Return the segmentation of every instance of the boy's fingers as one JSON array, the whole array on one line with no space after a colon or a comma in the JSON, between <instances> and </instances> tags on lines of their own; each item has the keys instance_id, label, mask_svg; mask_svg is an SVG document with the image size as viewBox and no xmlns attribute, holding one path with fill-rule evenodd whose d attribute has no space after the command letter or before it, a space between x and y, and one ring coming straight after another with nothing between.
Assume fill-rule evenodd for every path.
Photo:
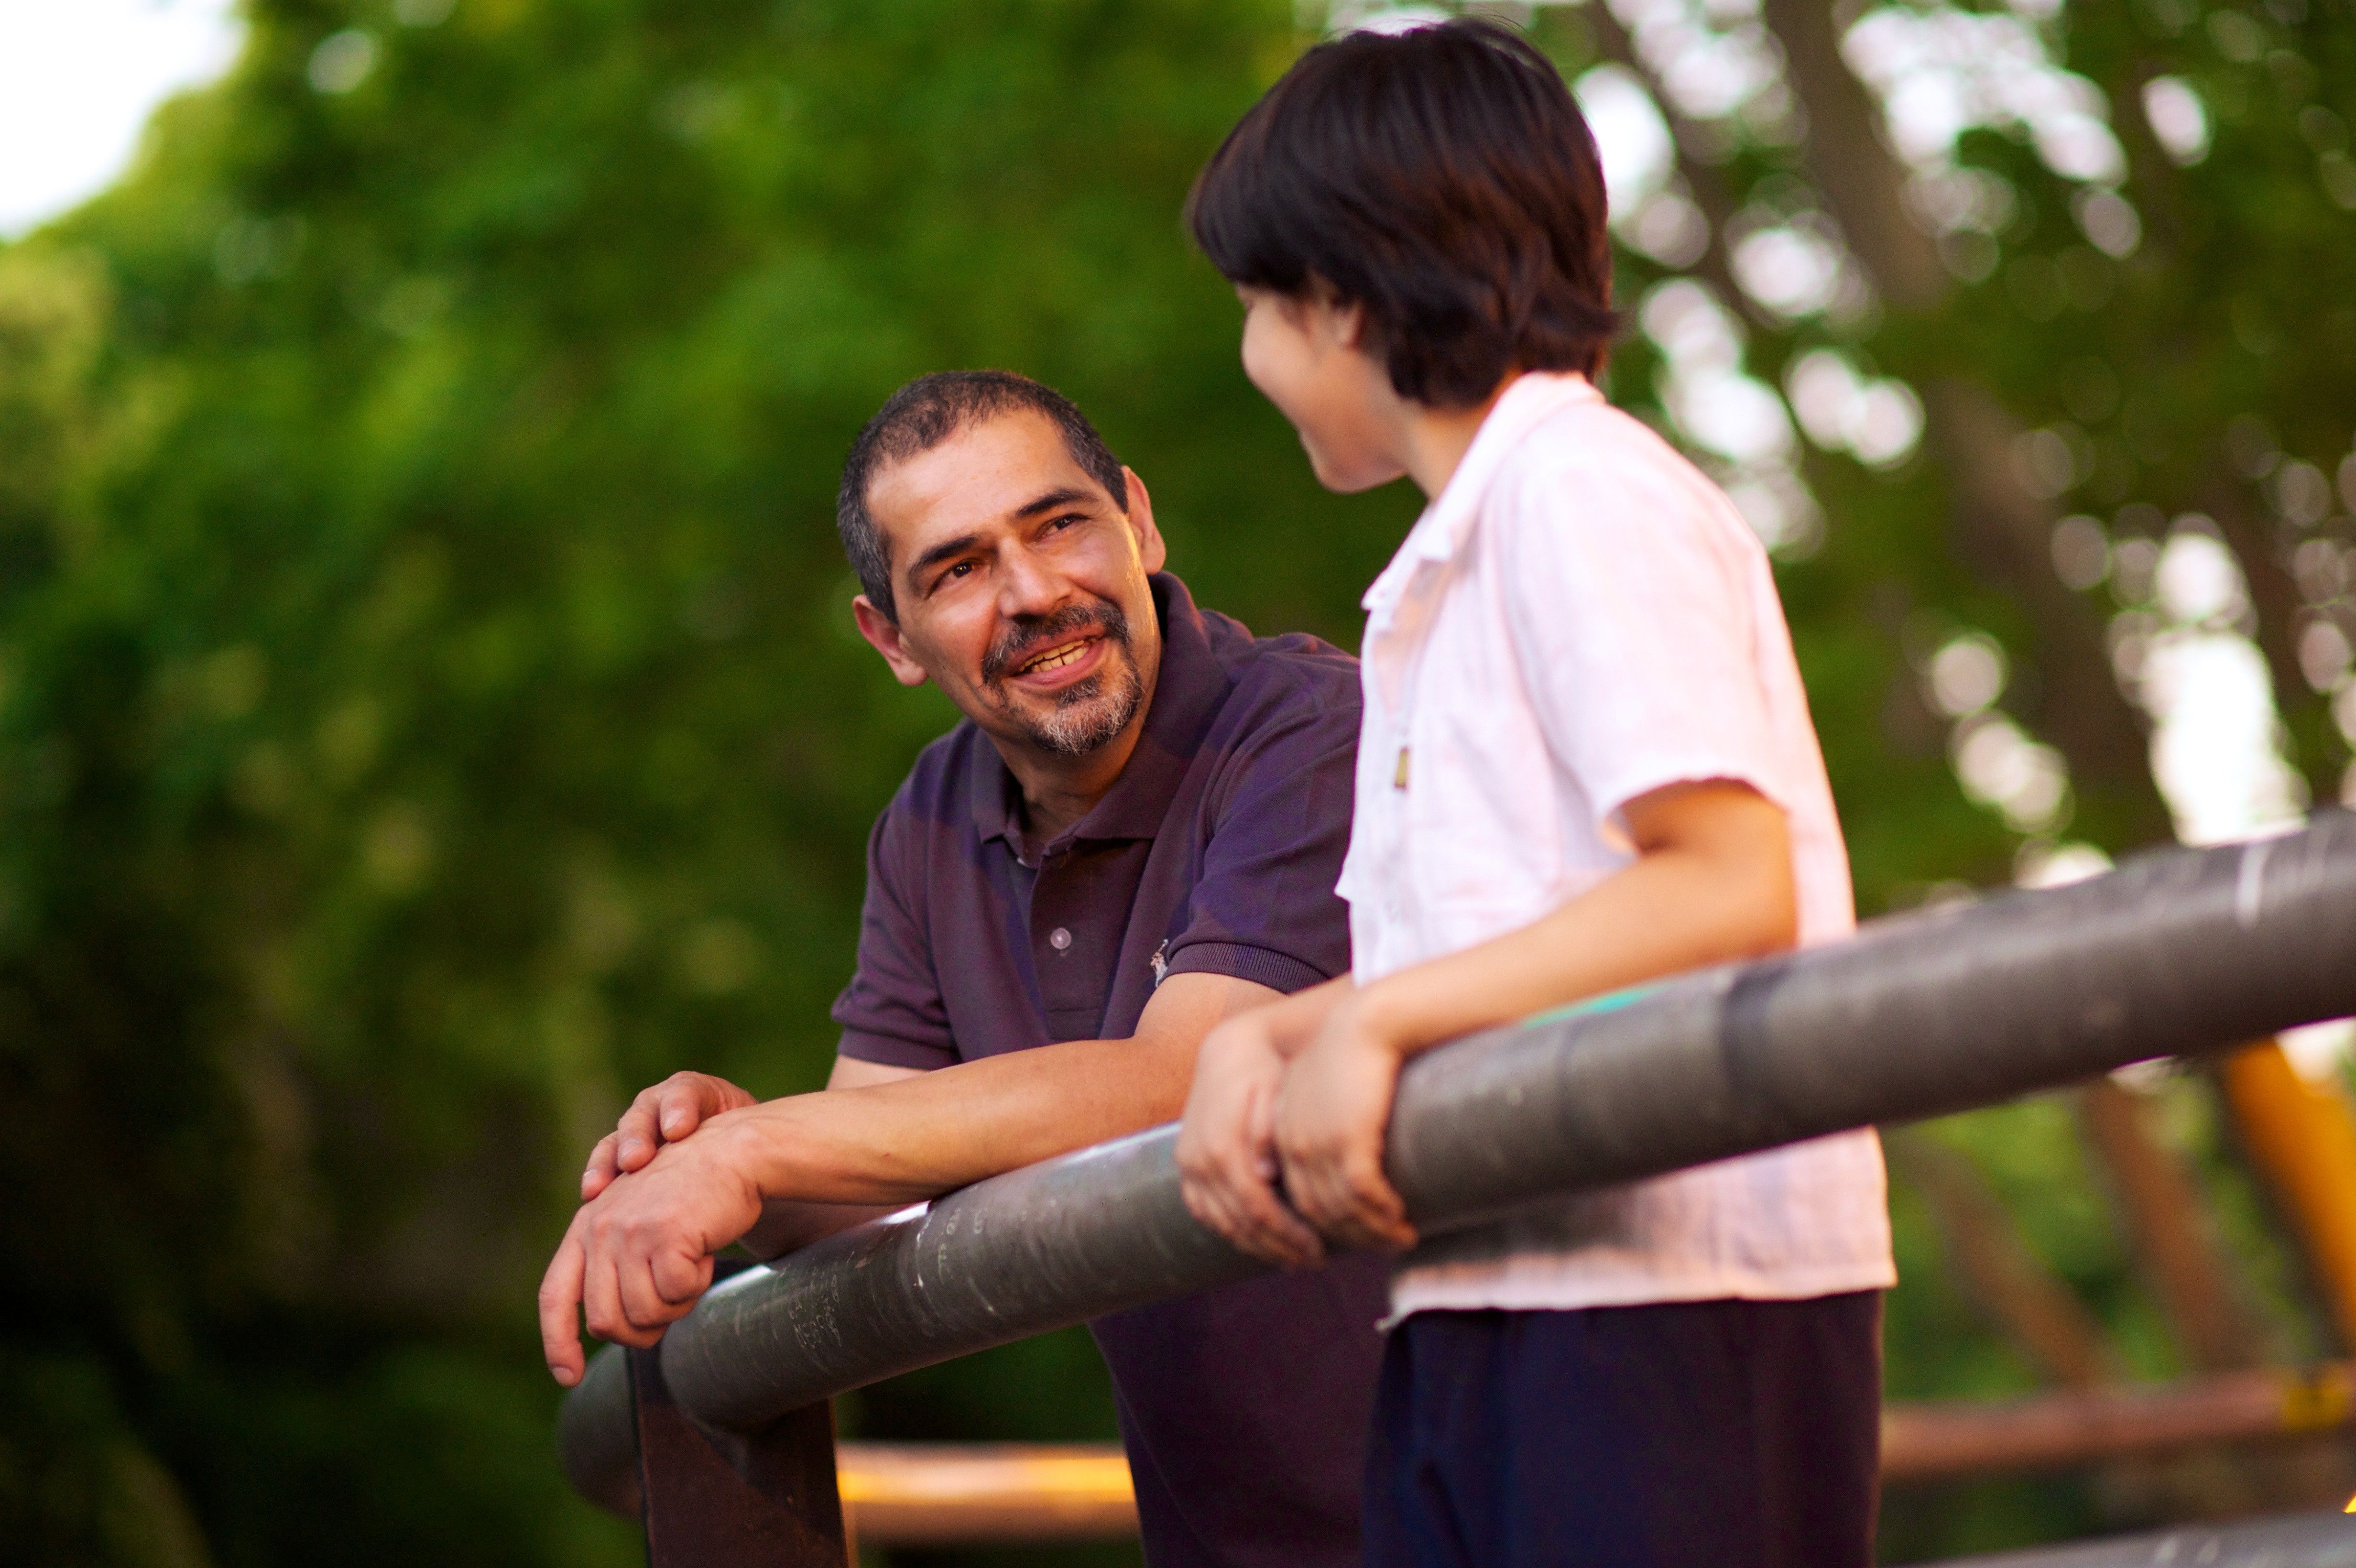
<instances>
[{"instance_id":1,"label":"boy's fingers","mask_svg":"<svg viewBox=\"0 0 2356 1568\"><path fill-rule=\"evenodd\" d=\"M1291 1211L1256 1170L1237 1173L1233 1191L1257 1244L1252 1250L1258 1255L1292 1267L1319 1261L1323 1246L1317 1233Z\"/></svg>"},{"instance_id":2,"label":"boy's fingers","mask_svg":"<svg viewBox=\"0 0 2356 1568\"><path fill-rule=\"evenodd\" d=\"M1182 1183L1182 1193L1198 1220L1242 1251L1268 1262L1291 1267L1317 1260L1319 1245L1316 1235L1286 1210L1267 1187L1253 1177L1248 1158L1231 1158L1208 1176Z\"/></svg>"},{"instance_id":3,"label":"boy's fingers","mask_svg":"<svg viewBox=\"0 0 2356 1568\"><path fill-rule=\"evenodd\" d=\"M1370 1161L1368 1167L1353 1173L1346 1190L1348 1208L1344 1227L1354 1243L1362 1247L1401 1248L1412 1244L1416 1234L1405 1220L1403 1202Z\"/></svg>"},{"instance_id":4,"label":"boy's fingers","mask_svg":"<svg viewBox=\"0 0 2356 1568\"><path fill-rule=\"evenodd\" d=\"M538 1303L545 1360L557 1382L568 1388L577 1384L584 1371L585 1362L579 1340L580 1326L578 1314L584 1260L583 1251L574 1237L568 1232L542 1279Z\"/></svg>"},{"instance_id":5,"label":"boy's fingers","mask_svg":"<svg viewBox=\"0 0 2356 1568\"><path fill-rule=\"evenodd\" d=\"M1301 1267L1319 1261L1323 1244L1313 1233L1288 1217L1274 1219L1250 1212L1239 1212L1237 1230L1232 1238L1239 1249L1261 1260L1283 1267Z\"/></svg>"},{"instance_id":6,"label":"boy's fingers","mask_svg":"<svg viewBox=\"0 0 2356 1568\"><path fill-rule=\"evenodd\" d=\"M1271 1199L1261 1220L1269 1246L1268 1255L1290 1267L1304 1267L1323 1262L1325 1250L1323 1239L1303 1221Z\"/></svg>"},{"instance_id":7,"label":"boy's fingers","mask_svg":"<svg viewBox=\"0 0 2356 1568\"><path fill-rule=\"evenodd\" d=\"M1325 1151L1313 1146L1298 1146L1280 1150L1285 1194L1294 1209L1319 1232L1332 1233L1347 1220L1347 1204L1335 1177L1334 1161Z\"/></svg>"}]
</instances>

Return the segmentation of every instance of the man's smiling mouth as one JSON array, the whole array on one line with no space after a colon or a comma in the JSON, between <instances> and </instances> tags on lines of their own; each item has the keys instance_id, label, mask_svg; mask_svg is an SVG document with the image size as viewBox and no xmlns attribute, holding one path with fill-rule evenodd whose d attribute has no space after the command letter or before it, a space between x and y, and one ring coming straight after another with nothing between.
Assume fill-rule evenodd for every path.
<instances>
[{"instance_id":1,"label":"man's smiling mouth","mask_svg":"<svg viewBox=\"0 0 2356 1568\"><path fill-rule=\"evenodd\" d=\"M1013 672L1018 676L1046 672L1073 663L1084 656L1094 638L1083 637L1050 647L1023 663Z\"/></svg>"}]
</instances>

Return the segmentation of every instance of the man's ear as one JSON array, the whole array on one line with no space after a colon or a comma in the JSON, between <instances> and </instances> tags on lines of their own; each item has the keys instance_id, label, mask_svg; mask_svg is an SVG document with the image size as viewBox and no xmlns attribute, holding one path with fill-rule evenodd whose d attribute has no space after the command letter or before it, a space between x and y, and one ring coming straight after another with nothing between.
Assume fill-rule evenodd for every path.
<instances>
[{"instance_id":1,"label":"man's ear","mask_svg":"<svg viewBox=\"0 0 2356 1568\"><path fill-rule=\"evenodd\" d=\"M852 608L855 624L862 637L878 652L901 684L911 687L922 685L929 678L926 670L908 651L900 626L862 593L853 598Z\"/></svg>"},{"instance_id":2,"label":"man's ear","mask_svg":"<svg viewBox=\"0 0 2356 1568\"><path fill-rule=\"evenodd\" d=\"M1128 522L1137 536L1142 565L1149 573L1162 571L1167 560L1167 550L1153 517L1150 496L1142 480L1133 470L1124 466L1122 470L1125 482Z\"/></svg>"}]
</instances>

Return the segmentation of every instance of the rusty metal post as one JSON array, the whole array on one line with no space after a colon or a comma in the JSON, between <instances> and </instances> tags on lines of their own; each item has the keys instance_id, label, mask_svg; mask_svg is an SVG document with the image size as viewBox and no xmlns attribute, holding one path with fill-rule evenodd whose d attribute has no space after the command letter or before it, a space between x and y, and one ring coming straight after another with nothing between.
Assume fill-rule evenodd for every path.
<instances>
[{"instance_id":1,"label":"rusty metal post","mask_svg":"<svg viewBox=\"0 0 2356 1568\"><path fill-rule=\"evenodd\" d=\"M849 1568L850 1552L837 1481L834 1424L830 1401L795 1410L758 1431L744 1434L713 1433L692 1423L669 1394L658 1353L631 1351L628 1360L640 1464L640 1488L650 1568Z\"/></svg>"}]
</instances>

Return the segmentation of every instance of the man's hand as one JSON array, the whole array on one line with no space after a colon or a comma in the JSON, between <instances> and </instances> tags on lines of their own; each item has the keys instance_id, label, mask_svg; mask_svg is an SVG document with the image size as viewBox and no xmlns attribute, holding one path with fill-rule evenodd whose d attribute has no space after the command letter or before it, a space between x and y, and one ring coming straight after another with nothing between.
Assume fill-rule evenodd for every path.
<instances>
[{"instance_id":1,"label":"man's hand","mask_svg":"<svg viewBox=\"0 0 2356 1568\"><path fill-rule=\"evenodd\" d=\"M616 1130L600 1140L592 1151L581 1180L581 1194L584 1203L595 1199L621 1176L645 1168L655 1157L660 1145L683 1140L713 1116L757 1103L751 1093L716 1076L683 1071L640 1093L618 1121Z\"/></svg>"},{"instance_id":2,"label":"man's hand","mask_svg":"<svg viewBox=\"0 0 2356 1568\"><path fill-rule=\"evenodd\" d=\"M1285 1069L1265 1010L1238 1015L1208 1034L1198 1055L1176 1151L1186 1205L1199 1221L1251 1255L1286 1266L1304 1266L1323 1261L1323 1242L1279 1197L1273 1186L1278 1168L1273 1135L1274 1102Z\"/></svg>"},{"instance_id":3,"label":"man's hand","mask_svg":"<svg viewBox=\"0 0 2356 1568\"><path fill-rule=\"evenodd\" d=\"M1329 1240L1349 1247L1400 1250L1414 1244L1418 1235L1406 1218L1404 1203L1385 1175L1382 1160L1387 1122L1405 1051L1373 1026L1361 991L1333 1007L1314 1040L1286 1069L1276 1098L1273 1131L1286 1191L1295 1210Z\"/></svg>"},{"instance_id":4,"label":"man's hand","mask_svg":"<svg viewBox=\"0 0 2356 1568\"><path fill-rule=\"evenodd\" d=\"M585 1308L588 1330L600 1339L640 1348L656 1343L668 1325L685 1316L711 1282L713 1253L737 1240L762 1217L762 1197L723 1120L706 1127L702 1136L662 1147L640 1169L615 1179L577 1212L541 1283L539 1307L546 1361L559 1384L571 1388L580 1381L585 1368L575 1315Z\"/></svg>"}]
</instances>

